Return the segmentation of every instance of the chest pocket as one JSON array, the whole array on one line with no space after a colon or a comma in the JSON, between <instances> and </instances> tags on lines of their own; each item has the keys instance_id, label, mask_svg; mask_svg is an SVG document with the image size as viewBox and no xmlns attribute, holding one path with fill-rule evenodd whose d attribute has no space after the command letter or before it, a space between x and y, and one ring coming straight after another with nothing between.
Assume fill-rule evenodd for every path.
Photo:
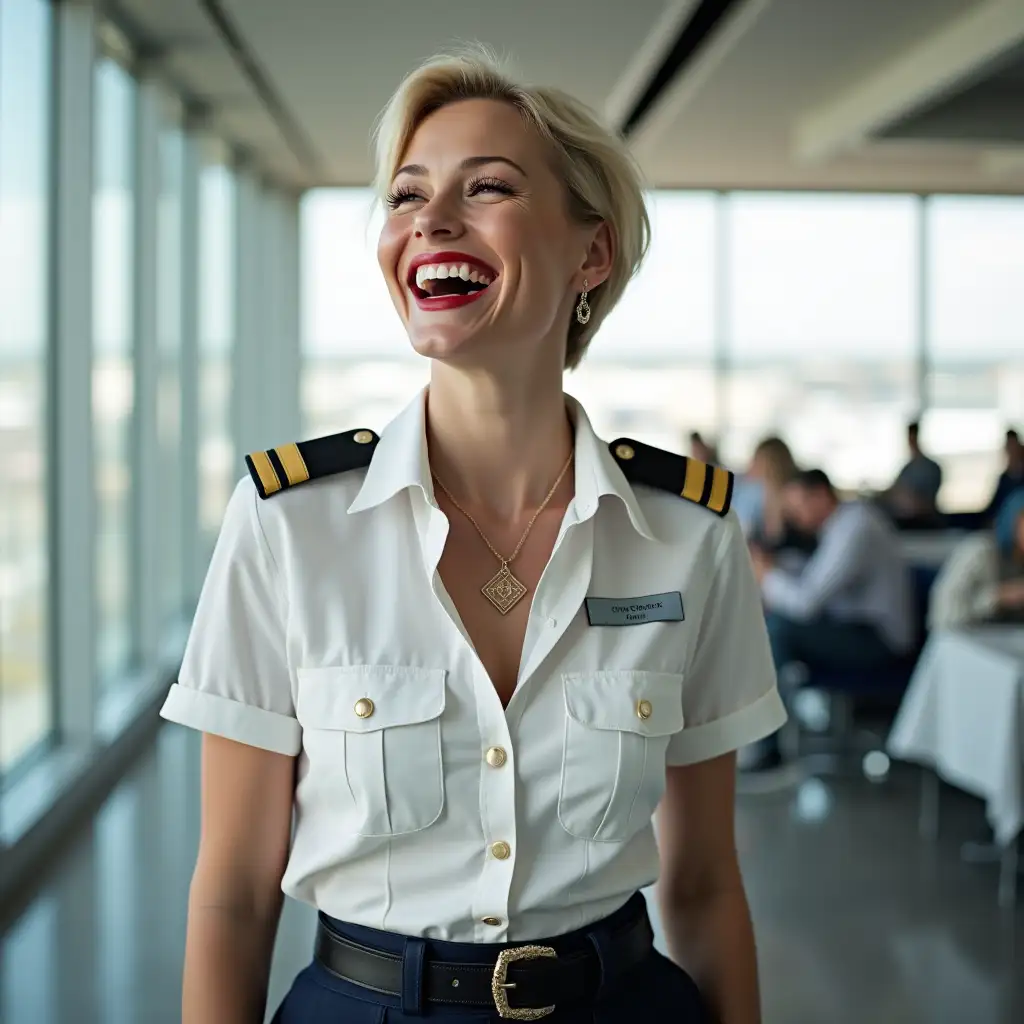
<instances>
[{"instance_id":1,"label":"chest pocket","mask_svg":"<svg viewBox=\"0 0 1024 1024\"><path fill-rule=\"evenodd\" d=\"M648 824L664 792L667 748L671 736L683 729L682 675L642 671L605 671L562 675L566 712L558 816L565 831L579 838L609 842L625 842Z\"/></svg>"},{"instance_id":2,"label":"chest pocket","mask_svg":"<svg viewBox=\"0 0 1024 1024\"><path fill-rule=\"evenodd\" d=\"M303 729L303 745L309 761L309 776L338 791L338 799L349 798L355 810L355 832L365 836L388 836L414 832L430 826L440 817L444 804L443 759L441 741L441 718L445 705L445 670L381 665L299 668L296 714Z\"/></svg>"}]
</instances>

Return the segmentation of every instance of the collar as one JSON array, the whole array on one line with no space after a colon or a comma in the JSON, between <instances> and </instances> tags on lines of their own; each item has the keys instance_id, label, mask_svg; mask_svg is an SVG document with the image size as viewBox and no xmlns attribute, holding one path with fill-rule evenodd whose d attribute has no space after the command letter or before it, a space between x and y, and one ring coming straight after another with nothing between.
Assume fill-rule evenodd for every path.
<instances>
[{"instance_id":1,"label":"collar","mask_svg":"<svg viewBox=\"0 0 1024 1024\"><path fill-rule=\"evenodd\" d=\"M428 503L436 506L427 450L424 388L382 432L360 489L347 511L351 514L375 508L406 489L419 488ZM632 488L603 441L597 436L583 408L577 400L566 395L567 410L575 428L575 497L571 508L578 523L595 515L603 497L609 496L622 502L636 531L646 539L656 540Z\"/></svg>"}]
</instances>

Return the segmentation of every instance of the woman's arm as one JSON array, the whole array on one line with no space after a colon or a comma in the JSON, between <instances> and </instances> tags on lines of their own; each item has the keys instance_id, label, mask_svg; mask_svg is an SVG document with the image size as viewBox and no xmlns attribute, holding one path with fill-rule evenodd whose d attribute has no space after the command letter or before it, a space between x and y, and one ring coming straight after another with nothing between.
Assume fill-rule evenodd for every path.
<instances>
[{"instance_id":1,"label":"woman's arm","mask_svg":"<svg viewBox=\"0 0 1024 1024\"><path fill-rule=\"evenodd\" d=\"M208 734L203 736L201 840L189 896L182 1011L182 1024L263 1024L270 964L282 903L281 883L290 844L295 758Z\"/></svg>"},{"instance_id":2,"label":"woman's arm","mask_svg":"<svg viewBox=\"0 0 1024 1024\"><path fill-rule=\"evenodd\" d=\"M728 754L698 764L668 767L666 791L657 818L661 866L658 895L670 956L695 978L718 1024L759 1024L761 1019L756 957L752 925L735 848L734 821L736 754Z\"/></svg>"}]
</instances>

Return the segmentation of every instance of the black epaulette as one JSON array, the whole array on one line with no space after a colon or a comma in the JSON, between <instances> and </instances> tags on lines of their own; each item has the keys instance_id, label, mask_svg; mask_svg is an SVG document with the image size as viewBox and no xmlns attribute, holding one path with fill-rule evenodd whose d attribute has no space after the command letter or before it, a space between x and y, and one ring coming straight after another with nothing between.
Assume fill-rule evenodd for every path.
<instances>
[{"instance_id":1,"label":"black epaulette","mask_svg":"<svg viewBox=\"0 0 1024 1024\"><path fill-rule=\"evenodd\" d=\"M266 499L278 492L308 481L351 470L368 466L379 438L373 431L361 429L336 434L303 442L289 444L265 451L259 451L247 455L245 461L261 498Z\"/></svg>"},{"instance_id":2,"label":"black epaulette","mask_svg":"<svg viewBox=\"0 0 1024 1024\"><path fill-rule=\"evenodd\" d=\"M621 438L609 444L611 453L629 481L668 491L707 508L723 518L728 513L733 495L734 474L720 467L712 466L698 460L662 450L627 438Z\"/></svg>"}]
</instances>

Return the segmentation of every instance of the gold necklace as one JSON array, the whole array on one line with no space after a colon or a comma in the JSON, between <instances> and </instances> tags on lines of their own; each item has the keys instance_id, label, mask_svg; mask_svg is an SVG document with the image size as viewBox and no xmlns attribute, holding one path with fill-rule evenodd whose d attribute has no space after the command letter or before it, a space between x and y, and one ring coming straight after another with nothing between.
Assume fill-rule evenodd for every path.
<instances>
[{"instance_id":1,"label":"gold necklace","mask_svg":"<svg viewBox=\"0 0 1024 1024\"><path fill-rule=\"evenodd\" d=\"M504 616L528 593L528 589L511 571L508 566L519 554L536 520L549 503L572 462L574 453L572 451L553 485L532 517L514 550L508 558L503 557L495 548L486 536L472 515L461 506L441 480L434 473L432 477L454 506L469 520L491 552L501 562L501 568L480 590L493 606Z\"/></svg>"}]
</instances>

